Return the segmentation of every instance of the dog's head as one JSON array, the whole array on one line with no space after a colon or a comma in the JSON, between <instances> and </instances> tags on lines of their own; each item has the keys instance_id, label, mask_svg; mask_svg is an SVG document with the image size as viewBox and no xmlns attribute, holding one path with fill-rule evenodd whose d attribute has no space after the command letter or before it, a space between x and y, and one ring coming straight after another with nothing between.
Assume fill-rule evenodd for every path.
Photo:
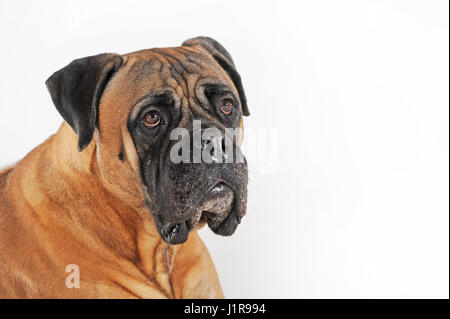
<instances>
[{"instance_id":1,"label":"dog's head","mask_svg":"<svg viewBox=\"0 0 450 319\"><path fill-rule=\"evenodd\" d=\"M198 37L184 42L180 47L144 50L124 55L102 54L76 60L51 76L46 83L56 108L78 136L78 148L80 152L95 142L97 166L103 182L114 192L136 198L150 210L158 232L165 241L171 244L183 243L187 238L188 232L205 221L216 234L232 235L245 213L247 193L247 164L239 149L242 138L242 115L249 115L246 98L240 77L229 53L216 41L210 38Z\"/></svg>"}]
</instances>

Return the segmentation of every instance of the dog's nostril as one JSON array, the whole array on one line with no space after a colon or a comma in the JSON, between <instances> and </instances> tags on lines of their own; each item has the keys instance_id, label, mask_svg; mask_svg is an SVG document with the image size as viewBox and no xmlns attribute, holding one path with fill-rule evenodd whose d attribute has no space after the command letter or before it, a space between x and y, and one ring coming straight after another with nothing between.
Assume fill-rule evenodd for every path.
<instances>
[{"instance_id":1,"label":"dog's nostril","mask_svg":"<svg viewBox=\"0 0 450 319\"><path fill-rule=\"evenodd\" d=\"M212 148L214 148L216 145L216 141L213 137L212 139L208 139L204 140L203 147L204 148L208 147L208 146Z\"/></svg>"}]
</instances>

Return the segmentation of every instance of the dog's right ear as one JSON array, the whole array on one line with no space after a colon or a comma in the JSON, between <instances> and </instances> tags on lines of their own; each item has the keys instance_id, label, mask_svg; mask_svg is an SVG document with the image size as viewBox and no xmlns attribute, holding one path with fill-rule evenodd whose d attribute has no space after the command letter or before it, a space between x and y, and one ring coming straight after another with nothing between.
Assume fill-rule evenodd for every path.
<instances>
[{"instance_id":1,"label":"dog's right ear","mask_svg":"<svg viewBox=\"0 0 450 319\"><path fill-rule=\"evenodd\" d=\"M75 60L65 67L55 73L47 79L46 84L51 96L53 102L57 109L64 119L72 128L78 136L78 148L80 152L89 145L93 137L97 120L98 106L102 93L113 73L121 66L123 61L121 56L116 54L101 54Z\"/></svg>"}]
</instances>

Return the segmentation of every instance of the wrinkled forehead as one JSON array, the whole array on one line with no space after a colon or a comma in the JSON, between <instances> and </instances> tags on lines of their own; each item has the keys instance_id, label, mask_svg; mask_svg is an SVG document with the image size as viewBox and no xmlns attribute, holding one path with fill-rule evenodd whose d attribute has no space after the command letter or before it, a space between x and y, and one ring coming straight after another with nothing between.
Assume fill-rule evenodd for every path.
<instances>
[{"instance_id":1,"label":"wrinkled forehead","mask_svg":"<svg viewBox=\"0 0 450 319\"><path fill-rule=\"evenodd\" d=\"M151 93L165 91L173 92L179 100L188 105L190 100L195 100L196 89L204 83L221 83L229 86L231 90L236 91L233 83L226 73L211 56L200 48L182 47L143 50L124 55L124 63L108 84L101 99L100 114L106 106L113 107L115 113L121 113L121 117L127 116L131 111L133 106Z\"/></svg>"}]
</instances>

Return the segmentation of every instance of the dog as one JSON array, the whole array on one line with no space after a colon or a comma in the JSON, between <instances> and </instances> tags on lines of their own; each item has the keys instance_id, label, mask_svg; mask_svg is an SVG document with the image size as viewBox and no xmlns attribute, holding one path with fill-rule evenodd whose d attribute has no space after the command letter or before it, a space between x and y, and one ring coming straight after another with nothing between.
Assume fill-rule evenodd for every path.
<instances>
[{"instance_id":1,"label":"dog","mask_svg":"<svg viewBox=\"0 0 450 319\"><path fill-rule=\"evenodd\" d=\"M243 134L243 116L249 115L246 97L240 76L230 55L220 43L209 37L197 37L186 41L179 47L149 49L122 55L109 53L77 59L52 75L46 82L53 103L64 120L58 131L14 166L0 170L0 298L224 298L214 265L207 249L197 233L198 229L207 224L215 233L227 236L233 234L246 212L248 171L247 164L240 150ZM209 163L186 161L175 163L171 158L171 149L180 142L212 128L222 132L229 127L238 133L227 140L235 154L242 156L244 161L228 163L215 159ZM189 142L190 148L202 151L215 140L207 137L198 145ZM176 129L183 129L186 135L171 139L171 133ZM201 121L200 127L195 128L194 121Z\"/></svg>"}]
</instances>

